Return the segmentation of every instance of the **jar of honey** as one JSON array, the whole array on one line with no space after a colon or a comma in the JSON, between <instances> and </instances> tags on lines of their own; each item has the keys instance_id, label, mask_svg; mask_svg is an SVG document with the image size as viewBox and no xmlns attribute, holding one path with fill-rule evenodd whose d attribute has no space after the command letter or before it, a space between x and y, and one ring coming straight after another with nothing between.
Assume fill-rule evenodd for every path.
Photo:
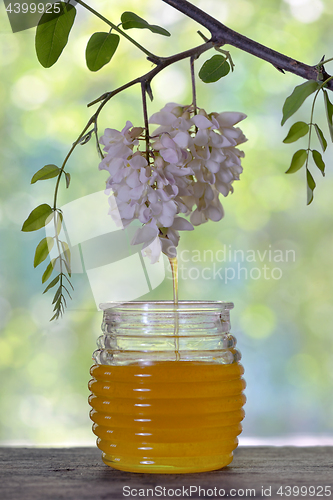
<instances>
[{"instance_id":1,"label":"jar of honey","mask_svg":"<svg viewBox=\"0 0 333 500\"><path fill-rule=\"evenodd\" d=\"M103 305L104 312L102 327L103 335L98 338L98 349L93 354L94 363L90 372L93 378L88 384L92 394L88 400L92 408L90 415L93 422L93 431L97 437L97 445L106 464L120 470L145 473L189 473L216 470L231 463L242 427L245 382L242 377L244 370L240 362L240 353L235 348L236 340L230 333L229 311L233 308L233 303L215 302L181 301L176 305L172 302L161 301L157 302L131 302L118 305L111 303Z\"/></svg>"}]
</instances>

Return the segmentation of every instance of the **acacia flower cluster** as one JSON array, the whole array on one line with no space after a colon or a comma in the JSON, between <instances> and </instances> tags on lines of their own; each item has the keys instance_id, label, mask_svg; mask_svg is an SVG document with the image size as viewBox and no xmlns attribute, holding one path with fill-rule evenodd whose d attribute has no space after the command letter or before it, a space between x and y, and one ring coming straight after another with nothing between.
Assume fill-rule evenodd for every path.
<instances>
[{"instance_id":1,"label":"acacia flower cluster","mask_svg":"<svg viewBox=\"0 0 333 500\"><path fill-rule=\"evenodd\" d=\"M157 262L162 251L169 257L174 257L179 240L179 230L193 230L197 226L209 220L218 221L225 215L218 195L227 196L229 192L233 192L232 182L239 179L242 170L241 159L245 154L236 147L247 140L241 130L234 126L247 116L242 113L232 112L212 113L208 114L205 110L173 103L169 103L160 111L152 115L149 122L159 126L150 137L148 150L143 127L135 127L128 121L122 131L107 128L100 140L106 154L98 168L108 170L110 175L106 183L106 194L113 193L109 198L110 208L109 212L115 222L124 228L137 219L142 223L142 227L138 229L131 244L143 244L143 252L150 257L152 263ZM184 217L190 216L190 222Z\"/></svg>"}]
</instances>

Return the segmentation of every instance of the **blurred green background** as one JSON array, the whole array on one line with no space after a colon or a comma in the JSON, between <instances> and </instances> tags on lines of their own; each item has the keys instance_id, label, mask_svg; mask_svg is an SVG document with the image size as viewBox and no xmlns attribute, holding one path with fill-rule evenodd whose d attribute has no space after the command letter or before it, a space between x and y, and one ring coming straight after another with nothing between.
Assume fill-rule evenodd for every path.
<instances>
[{"instance_id":1,"label":"blurred green background","mask_svg":"<svg viewBox=\"0 0 333 500\"><path fill-rule=\"evenodd\" d=\"M333 204L332 145L326 153L327 174L325 178L311 166L317 185L314 202L307 208L304 171L290 176L284 175L296 146L281 144L293 121L280 128L281 110L285 99L302 80L291 74L282 75L273 66L231 47L236 71L217 83L206 85L198 81L198 105L209 111L242 111L249 116L241 125L249 140L243 147L246 153L241 181L234 184L235 193L222 201L226 215L219 223L209 223L181 236L180 252L186 249L200 257L201 262L184 259L180 288L180 299L208 299L233 301L232 328L242 354L248 383L246 413L241 443L252 442L254 438L277 442L309 442L310 438L327 443L333 440L333 233L332 220ZM32 174L47 163L60 164L91 114L86 104L106 91L113 89L149 70L151 66L138 50L123 39L113 61L97 73L90 73L85 66L84 48L91 34L96 31L107 31L102 22L78 8L78 16L67 47L56 65L46 70L39 65L34 50L34 29L12 34L2 2L0 8L0 155L1 159L0 244L0 370L0 439L2 443L51 444L94 443L94 437L90 429L87 382L96 338L100 335L101 313L96 310L88 283L82 275L73 276L80 310L70 310L61 321L50 323L52 295L42 295L42 266L33 270L34 251L44 232L20 233L22 222L37 204L52 202L54 180L30 185ZM329 0L195 0L194 4L204 9L229 26L245 35L303 62L316 65L323 55L333 57L333 3ZM117 24L123 10L132 10L154 24L161 24L173 34L169 39L143 30L132 30L132 36L159 55L169 55L201 43L196 29L205 30L160 1L150 0L118 2L107 0L89 0L90 4ZM93 141L77 149L69 163L72 180L70 190L61 189L60 205L104 188L105 174L98 171L98 160ZM166 69L153 82L154 102L149 105L150 115L171 101L187 104L191 102L188 63L183 62ZM129 118L137 127L142 124L140 89L134 86L111 101L101 116L100 131L106 126L121 129ZM242 262L240 251L236 260L216 261L217 250L258 250L256 262ZM207 266L212 273L216 269L234 268L237 275L227 283L220 278L203 279L201 272ZM161 285L141 299L171 299L171 282L166 278ZM316 114L317 123L326 131L324 111L320 100ZM295 117L308 122L310 113L310 101ZM273 262L268 251L282 250L285 262ZM214 53L209 51L200 58L197 69ZM244 270L238 278L238 265L247 268L249 276L246 280ZM295 259L286 259L286 249L295 251ZM204 250L213 250L213 261L208 252L204 263ZM265 264L269 270L265 278L262 269Z\"/></svg>"}]
</instances>

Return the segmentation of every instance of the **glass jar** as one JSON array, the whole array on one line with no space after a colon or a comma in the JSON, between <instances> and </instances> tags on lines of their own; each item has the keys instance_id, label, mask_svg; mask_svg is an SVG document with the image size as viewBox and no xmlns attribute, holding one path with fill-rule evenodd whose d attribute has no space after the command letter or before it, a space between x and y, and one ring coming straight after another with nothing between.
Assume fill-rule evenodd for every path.
<instances>
[{"instance_id":1,"label":"glass jar","mask_svg":"<svg viewBox=\"0 0 333 500\"><path fill-rule=\"evenodd\" d=\"M242 392L246 382L241 378L244 370L239 362L241 355L235 348L236 340L230 333L229 311L233 308L233 303L213 302L181 301L176 307L173 302L162 301L158 302L131 302L118 305L110 303L102 306L104 310L102 327L103 335L98 338L98 347L93 356L95 362L90 371L93 378L88 384L92 394L88 400L92 408L90 415L93 422L93 431L97 437L97 446L102 452L103 461L114 468L132 472L163 473L180 473L199 472L219 469L231 463L241 429L240 423L244 417L243 405L246 399Z\"/></svg>"}]
</instances>

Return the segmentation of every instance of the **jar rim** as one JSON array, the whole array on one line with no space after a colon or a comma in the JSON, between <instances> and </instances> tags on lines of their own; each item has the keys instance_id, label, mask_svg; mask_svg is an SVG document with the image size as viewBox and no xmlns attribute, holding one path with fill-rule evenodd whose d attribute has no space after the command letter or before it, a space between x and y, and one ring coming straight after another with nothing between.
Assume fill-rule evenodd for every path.
<instances>
[{"instance_id":1,"label":"jar rim","mask_svg":"<svg viewBox=\"0 0 333 500\"><path fill-rule=\"evenodd\" d=\"M142 301L120 302L114 302L100 303L99 308L105 312L117 310L128 311L176 311L187 312L204 311L219 312L233 309L234 305L232 302L218 301L200 301L194 300L184 301L186 300L179 301L176 306L173 301L162 300L158 301Z\"/></svg>"}]
</instances>

